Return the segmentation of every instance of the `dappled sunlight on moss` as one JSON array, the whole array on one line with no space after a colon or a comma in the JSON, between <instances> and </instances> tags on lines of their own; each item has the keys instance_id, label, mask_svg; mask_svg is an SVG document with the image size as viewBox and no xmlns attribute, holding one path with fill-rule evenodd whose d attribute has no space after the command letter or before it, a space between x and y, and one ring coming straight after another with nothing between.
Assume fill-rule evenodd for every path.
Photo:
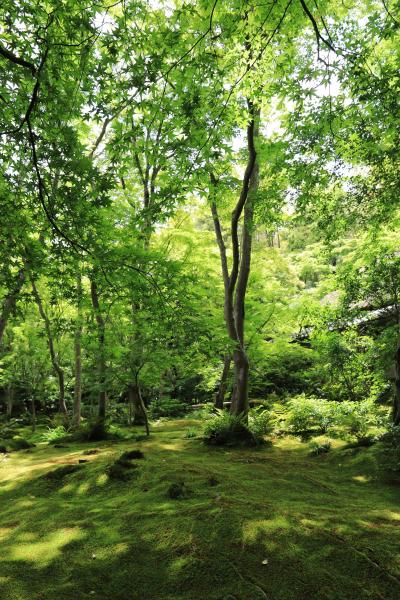
<instances>
[{"instance_id":1,"label":"dappled sunlight on moss","mask_svg":"<svg viewBox=\"0 0 400 600\"><path fill-rule=\"evenodd\" d=\"M49 480L44 474L66 464L75 464L88 446L60 449L56 456L52 448L36 450L28 459L22 455L13 457L12 471L20 460L26 470L11 489L1 485L0 542L1 570L0 597L9 600L29 600L85 598L93 589L100 600L126 600L128 592L132 598L163 600L196 600L201 597L217 600L233 597L243 600L261 597L254 586L255 581L272 600L297 600L303 598L362 600L376 597L378 587L386 600L397 600L397 590L390 579L367 561L369 554L396 576L400 576L400 556L395 547L399 528L398 491L385 485L375 477L374 467L363 448L358 455L333 449L326 461L307 457L307 445L295 439L280 439L277 447L254 450L209 450L198 440L184 440L182 434L189 421L183 419L182 423L161 424L155 435L139 443L126 442L114 443L81 468L56 480ZM137 478L129 482L111 481L107 475L108 464L134 445L144 451L145 459L137 463ZM172 499L166 494L170 484L183 481L187 492L182 498ZM364 482L356 480L360 476L371 479Z\"/></svg>"},{"instance_id":2,"label":"dappled sunlight on moss","mask_svg":"<svg viewBox=\"0 0 400 600\"><path fill-rule=\"evenodd\" d=\"M287 530L291 528L292 526L286 518L282 516L278 516L273 518L264 520L248 521L244 524L243 529L243 541L246 543L252 543L258 538L259 534L264 532L269 533L273 533L277 531Z\"/></svg>"},{"instance_id":3,"label":"dappled sunlight on moss","mask_svg":"<svg viewBox=\"0 0 400 600\"><path fill-rule=\"evenodd\" d=\"M357 475L352 477L353 480L358 482L361 483L367 483L371 481L371 477L370 477L363 475Z\"/></svg>"},{"instance_id":4,"label":"dappled sunlight on moss","mask_svg":"<svg viewBox=\"0 0 400 600\"><path fill-rule=\"evenodd\" d=\"M20 540L8 549L11 560L23 561L27 561L36 563L40 566L45 566L60 556L63 548L68 544L74 541L80 540L85 537L85 533L78 528L64 528L48 534L39 541L27 543ZM0 561L2 560L0 556Z\"/></svg>"}]
</instances>

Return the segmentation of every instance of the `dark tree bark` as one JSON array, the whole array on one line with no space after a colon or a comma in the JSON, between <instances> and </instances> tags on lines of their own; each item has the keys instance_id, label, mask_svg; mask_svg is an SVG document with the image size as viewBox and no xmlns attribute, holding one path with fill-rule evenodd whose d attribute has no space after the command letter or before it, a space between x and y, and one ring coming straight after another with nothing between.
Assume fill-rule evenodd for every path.
<instances>
[{"instance_id":1,"label":"dark tree bark","mask_svg":"<svg viewBox=\"0 0 400 600\"><path fill-rule=\"evenodd\" d=\"M9 385L6 390L7 396L6 395L7 400L6 413L6 418L7 420L11 420L12 416L13 405L14 395L14 390L11 385Z\"/></svg>"},{"instance_id":2,"label":"dark tree bark","mask_svg":"<svg viewBox=\"0 0 400 600\"><path fill-rule=\"evenodd\" d=\"M393 407L392 416L392 420L394 425L400 425L400 341L397 346L395 358L395 369L394 390Z\"/></svg>"},{"instance_id":3,"label":"dark tree bark","mask_svg":"<svg viewBox=\"0 0 400 600\"><path fill-rule=\"evenodd\" d=\"M146 418L145 414L142 409L141 403L140 401L139 390L135 382L128 385L128 397L130 406L131 418L131 425L142 425L146 423Z\"/></svg>"},{"instance_id":4,"label":"dark tree bark","mask_svg":"<svg viewBox=\"0 0 400 600\"><path fill-rule=\"evenodd\" d=\"M232 358L231 355L225 355L223 364L223 368L215 401L215 407L219 409L223 409L225 396L227 389L228 380Z\"/></svg>"},{"instance_id":5,"label":"dark tree bark","mask_svg":"<svg viewBox=\"0 0 400 600\"><path fill-rule=\"evenodd\" d=\"M254 215L254 200L258 189L259 171L255 141L258 135L260 111L250 102L248 102L250 120L247 129L248 160L242 182L241 192L237 203L232 213L230 232L232 251L232 265L229 273L226 249L216 204L215 195L217 188L217 180L211 173L211 180L213 191L211 202L211 209L216 237L220 253L221 264L224 287L224 314L228 335L234 343L233 359L234 367L234 381L231 406L231 413L237 415L242 414L246 416L248 412L248 390L249 364L244 341L245 311L245 300L250 270ZM244 216L241 244L239 242L239 220Z\"/></svg>"},{"instance_id":6,"label":"dark tree bark","mask_svg":"<svg viewBox=\"0 0 400 600\"><path fill-rule=\"evenodd\" d=\"M35 396L33 392L31 399L31 406L32 426L32 431L35 432L36 430L36 421L37 423L36 414L36 409Z\"/></svg>"},{"instance_id":7,"label":"dark tree bark","mask_svg":"<svg viewBox=\"0 0 400 600\"><path fill-rule=\"evenodd\" d=\"M9 318L15 308L18 297L25 282L25 272L22 268L18 273L15 279L13 287L5 297L3 303L0 315L0 344L1 344L5 329Z\"/></svg>"},{"instance_id":8,"label":"dark tree bark","mask_svg":"<svg viewBox=\"0 0 400 600\"><path fill-rule=\"evenodd\" d=\"M58 361L54 346L54 341L50 321L46 313L40 296L36 287L35 281L31 279L32 290L40 315L43 320L45 327L50 355L52 365L58 379L59 391L59 412L67 418L68 413L65 401L65 393L64 372Z\"/></svg>"},{"instance_id":9,"label":"dark tree bark","mask_svg":"<svg viewBox=\"0 0 400 600\"><path fill-rule=\"evenodd\" d=\"M74 397L73 416L74 424L79 427L81 419L81 408L82 386L82 352L81 348L82 326L82 283L81 274L78 273L76 281L77 303L77 316L74 340L75 372Z\"/></svg>"},{"instance_id":10,"label":"dark tree bark","mask_svg":"<svg viewBox=\"0 0 400 600\"><path fill-rule=\"evenodd\" d=\"M98 420L104 423L106 416L106 406L107 402L106 383L106 372L105 349L105 322L101 312L97 285L93 277L90 282L91 288L91 298L97 326L98 348L99 352L97 365L99 381L98 413Z\"/></svg>"}]
</instances>

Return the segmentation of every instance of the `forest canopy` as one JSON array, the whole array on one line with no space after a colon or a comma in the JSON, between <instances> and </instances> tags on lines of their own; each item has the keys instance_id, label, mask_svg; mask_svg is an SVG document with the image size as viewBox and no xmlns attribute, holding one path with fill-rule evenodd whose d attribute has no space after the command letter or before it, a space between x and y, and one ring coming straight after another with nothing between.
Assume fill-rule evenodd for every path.
<instances>
[{"instance_id":1,"label":"forest canopy","mask_svg":"<svg viewBox=\"0 0 400 600\"><path fill-rule=\"evenodd\" d=\"M398 19L389 5L381 2L356 3L288 1L121 2L86 5L70 0L63 2L5 2L1 8L0 157L2 169L1 192L1 401L8 416L61 413L78 426L82 417L104 420L117 410L133 422L144 420L146 408L171 403L184 411L192 404L215 401L218 408L228 402L232 414L247 414L250 401L302 392L331 400L393 400L393 422L400 422L400 397L397 284L398 96Z\"/></svg>"}]
</instances>

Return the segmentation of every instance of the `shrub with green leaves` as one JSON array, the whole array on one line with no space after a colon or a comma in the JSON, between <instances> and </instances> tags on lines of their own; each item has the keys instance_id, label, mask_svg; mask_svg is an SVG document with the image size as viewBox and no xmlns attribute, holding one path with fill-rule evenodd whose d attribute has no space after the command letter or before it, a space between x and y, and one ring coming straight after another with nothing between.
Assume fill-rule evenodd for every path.
<instances>
[{"instance_id":1,"label":"shrub with green leaves","mask_svg":"<svg viewBox=\"0 0 400 600\"><path fill-rule=\"evenodd\" d=\"M46 432L41 435L41 440L46 442L53 443L63 440L68 435L67 431L63 425L58 426L53 428L49 427Z\"/></svg>"},{"instance_id":2,"label":"shrub with green leaves","mask_svg":"<svg viewBox=\"0 0 400 600\"><path fill-rule=\"evenodd\" d=\"M382 455L382 465L384 469L398 473L400 470L400 425L392 425L379 439L384 448L384 451Z\"/></svg>"},{"instance_id":3,"label":"shrub with green leaves","mask_svg":"<svg viewBox=\"0 0 400 600\"><path fill-rule=\"evenodd\" d=\"M262 437L271 433L273 429L273 425L272 418L270 411L261 406L257 407L250 410L248 416L248 426L250 430L257 439Z\"/></svg>"},{"instance_id":4,"label":"shrub with green leaves","mask_svg":"<svg viewBox=\"0 0 400 600\"><path fill-rule=\"evenodd\" d=\"M149 409L149 414L150 418L154 419L158 419L162 417L175 417L184 416L187 411L188 406L179 400L168 397L163 398L155 399L151 402Z\"/></svg>"},{"instance_id":5,"label":"shrub with green leaves","mask_svg":"<svg viewBox=\"0 0 400 600\"><path fill-rule=\"evenodd\" d=\"M216 445L256 445L257 441L245 422L242 416L236 416L231 414L225 410L220 410L216 416L208 421L204 429L204 439L206 443Z\"/></svg>"},{"instance_id":6,"label":"shrub with green leaves","mask_svg":"<svg viewBox=\"0 0 400 600\"><path fill-rule=\"evenodd\" d=\"M365 438L370 427L375 426L379 423L379 415L376 405L370 400L358 402L353 401L333 402L329 402L331 417L331 425L341 427L350 434L358 438Z\"/></svg>"},{"instance_id":7,"label":"shrub with green leaves","mask_svg":"<svg viewBox=\"0 0 400 600\"><path fill-rule=\"evenodd\" d=\"M310 448L309 454L312 456L316 456L327 453L330 451L331 447L331 443L329 440L325 440L321 441L313 440L314 441L310 442L309 448Z\"/></svg>"},{"instance_id":8,"label":"shrub with green leaves","mask_svg":"<svg viewBox=\"0 0 400 600\"><path fill-rule=\"evenodd\" d=\"M286 426L289 431L294 432L302 432L312 430L326 431L331 422L331 417L329 404L327 401L313 397L308 397L302 394L292 398L287 404L287 411Z\"/></svg>"},{"instance_id":9,"label":"shrub with green leaves","mask_svg":"<svg viewBox=\"0 0 400 600\"><path fill-rule=\"evenodd\" d=\"M196 438L197 436L197 430L194 428L188 428L185 433L184 437L187 439Z\"/></svg>"},{"instance_id":10,"label":"shrub with green leaves","mask_svg":"<svg viewBox=\"0 0 400 600\"><path fill-rule=\"evenodd\" d=\"M372 400L356 401L347 401L337 402L299 395L291 399L287 404L287 413L286 424L287 430L292 432L319 431L324 432L334 430L338 428L344 433L356 436L358 438L365 438L370 427L379 425L381 418L377 407Z\"/></svg>"}]
</instances>

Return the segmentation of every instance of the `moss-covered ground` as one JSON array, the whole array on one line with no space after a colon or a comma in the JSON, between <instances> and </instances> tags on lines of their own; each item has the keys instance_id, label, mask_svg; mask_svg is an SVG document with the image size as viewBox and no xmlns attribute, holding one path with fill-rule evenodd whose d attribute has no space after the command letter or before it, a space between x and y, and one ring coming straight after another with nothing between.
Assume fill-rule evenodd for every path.
<instances>
[{"instance_id":1,"label":"moss-covered ground","mask_svg":"<svg viewBox=\"0 0 400 600\"><path fill-rule=\"evenodd\" d=\"M382 476L377 467L377 447L346 450L342 442L335 442L330 453L315 457L308 456L308 446L293 438L278 439L273 446L254 450L217 449L205 447L198 438L187 439L184 431L196 424L185 420L167 422L154 429L149 441L70 444L63 449L41 444L32 449L0 456L0 600L71 600L89 598L105 600L245 600L267 598L273 600L400 599L400 484L394 477ZM146 457L136 460L127 480L111 479L107 474L110 465L123 451L137 447ZM80 459L88 460L74 472L48 478L48 472L67 464L77 464ZM174 482L184 492L178 499L171 499L167 491ZM99 448L96 454L83 454L89 448Z\"/></svg>"}]
</instances>

